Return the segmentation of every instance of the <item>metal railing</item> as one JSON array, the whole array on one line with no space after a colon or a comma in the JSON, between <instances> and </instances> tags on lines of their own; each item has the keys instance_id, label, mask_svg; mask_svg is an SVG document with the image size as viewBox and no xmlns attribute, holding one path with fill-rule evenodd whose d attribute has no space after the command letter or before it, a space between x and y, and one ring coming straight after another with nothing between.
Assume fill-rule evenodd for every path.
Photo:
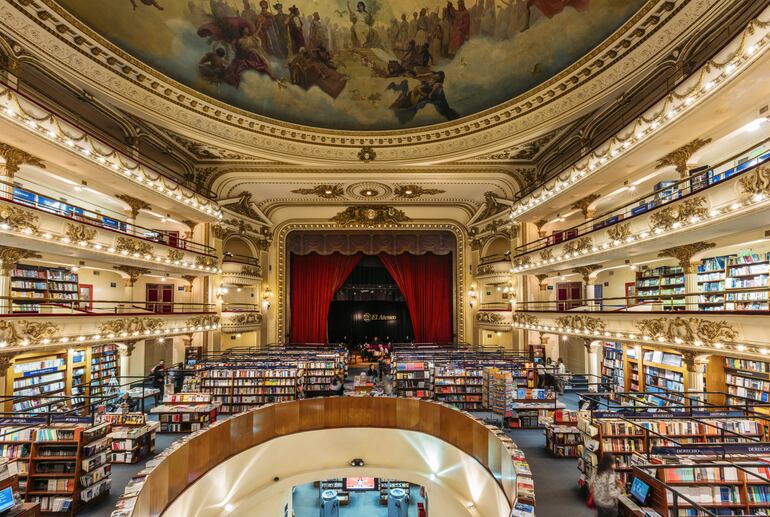
<instances>
[{"instance_id":1,"label":"metal railing","mask_svg":"<svg viewBox=\"0 0 770 517\"><path fill-rule=\"evenodd\" d=\"M735 313L768 311L770 292L767 287L758 287L713 291L652 295L642 295L595 298L580 298L564 300L532 301L515 301L515 312L675 312L680 311L710 313L721 313L726 312ZM757 304L765 307L752 309L743 306L750 304ZM748 298L756 293L760 294L754 299L738 299L740 294ZM724 304L723 308L717 309L719 304ZM630 310L635 308L644 310Z\"/></svg>"},{"instance_id":2,"label":"metal railing","mask_svg":"<svg viewBox=\"0 0 770 517\"><path fill-rule=\"evenodd\" d=\"M51 317L79 315L84 316L128 315L155 314L212 314L216 312L216 305L209 303L152 301L142 300L133 301L129 300L99 300L81 299L33 298L10 297L0 296L0 316L5 317L16 316L25 318L30 316Z\"/></svg>"},{"instance_id":3,"label":"metal railing","mask_svg":"<svg viewBox=\"0 0 770 517\"><path fill-rule=\"evenodd\" d=\"M166 230L152 229L128 222L112 215L100 218L96 210L106 210L98 207L87 208L67 202L51 199L50 195L46 195L26 188L15 187L12 183L0 181L0 200L25 208L29 208L104 230L129 236L142 240L206 255L215 256L215 248L200 243L188 240ZM34 195L32 200L27 200L14 195L14 188ZM56 204L45 204L40 201L41 197L54 202Z\"/></svg>"},{"instance_id":4,"label":"metal railing","mask_svg":"<svg viewBox=\"0 0 770 517\"><path fill-rule=\"evenodd\" d=\"M760 156L733 166L734 161L749 152L770 142L770 137L760 143L708 169L676 182L659 191L643 195L623 205L570 228L560 230L555 234L532 241L516 248L516 257L551 246L563 243L596 231L603 230L671 203L685 198L698 192L702 192L721 184L727 180L737 178L770 160L770 153L766 147Z\"/></svg>"},{"instance_id":5,"label":"metal railing","mask_svg":"<svg viewBox=\"0 0 770 517\"><path fill-rule=\"evenodd\" d=\"M257 258L243 255L235 254L225 251L223 254L223 263L237 263L254 266L256 267L260 267L259 261Z\"/></svg>"},{"instance_id":6,"label":"metal railing","mask_svg":"<svg viewBox=\"0 0 770 517\"><path fill-rule=\"evenodd\" d=\"M259 312L261 307L257 304L243 303L224 303L221 308L221 312L233 312L237 313L246 312Z\"/></svg>"}]
</instances>

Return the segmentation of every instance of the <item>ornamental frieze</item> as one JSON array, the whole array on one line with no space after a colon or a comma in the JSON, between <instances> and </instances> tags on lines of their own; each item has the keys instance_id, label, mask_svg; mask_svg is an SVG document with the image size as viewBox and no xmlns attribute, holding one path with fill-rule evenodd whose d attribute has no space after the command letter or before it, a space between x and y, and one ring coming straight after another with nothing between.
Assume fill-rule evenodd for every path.
<instances>
[{"instance_id":1,"label":"ornamental frieze","mask_svg":"<svg viewBox=\"0 0 770 517\"><path fill-rule=\"evenodd\" d=\"M635 325L645 340L657 340L661 338L670 343L692 345L711 345L717 342L731 341L737 338L738 332L726 321L715 321L698 318L688 318L676 317L674 318L660 318L637 321Z\"/></svg>"},{"instance_id":2,"label":"ornamental frieze","mask_svg":"<svg viewBox=\"0 0 770 517\"><path fill-rule=\"evenodd\" d=\"M370 227L374 226L393 225L397 226L406 221L412 220L401 210L393 207L377 205L378 206L362 206L352 206L340 212L329 220L343 227L356 225Z\"/></svg>"},{"instance_id":3,"label":"ornamental frieze","mask_svg":"<svg viewBox=\"0 0 770 517\"><path fill-rule=\"evenodd\" d=\"M28 210L13 206L5 205L0 205L0 226L4 229L11 229L15 231L25 231L28 233L37 233L39 226L39 220L38 216Z\"/></svg>"},{"instance_id":4,"label":"ornamental frieze","mask_svg":"<svg viewBox=\"0 0 770 517\"><path fill-rule=\"evenodd\" d=\"M650 218L650 226L655 231L668 231L689 222L696 222L706 217L708 213L706 197L701 196L686 199L680 203L672 205L668 205L653 212Z\"/></svg>"},{"instance_id":5,"label":"ornamental frieze","mask_svg":"<svg viewBox=\"0 0 770 517\"><path fill-rule=\"evenodd\" d=\"M132 317L130 318L121 318L108 321L99 325L99 330L102 334L120 336L136 335L163 329L164 325L164 321L158 318L142 317Z\"/></svg>"},{"instance_id":6,"label":"ornamental frieze","mask_svg":"<svg viewBox=\"0 0 770 517\"><path fill-rule=\"evenodd\" d=\"M12 346L45 344L46 340L52 340L60 330L60 327L54 323L22 320L15 321L0 321L0 343L4 343L8 346Z\"/></svg>"},{"instance_id":7,"label":"ornamental frieze","mask_svg":"<svg viewBox=\"0 0 770 517\"><path fill-rule=\"evenodd\" d=\"M577 331L601 332L605 330L606 326L605 322L597 318L585 315L576 314L561 317L556 320L556 325Z\"/></svg>"},{"instance_id":8,"label":"ornamental frieze","mask_svg":"<svg viewBox=\"0 0 770 517\"><path fill-rule=\"evenodd\" d=\"M150 243L125 237L117 237L115 247L116 251L125 255L143 256L148 255L154 255L154 248Z\"/></svg>"}]
</instances>

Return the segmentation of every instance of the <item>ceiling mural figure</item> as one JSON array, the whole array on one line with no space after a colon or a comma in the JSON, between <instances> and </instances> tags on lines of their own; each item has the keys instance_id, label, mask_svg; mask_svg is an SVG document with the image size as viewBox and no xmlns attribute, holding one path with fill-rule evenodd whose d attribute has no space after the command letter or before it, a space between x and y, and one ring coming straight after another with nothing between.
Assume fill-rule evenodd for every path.
<instances>
[{"instance_id":1,"label":"ceiling mural figure","mask_svg":"<svg viewBox=\"0 0 770 517\"><path fill-rule=\"evenodd\" d=\"M596 47L645 5L644 0L466 0L423 0L417 3L405 0L298 0L288 7L274 0L195 0L160 3L156 0L131 0L104 11L102 0L57 0L62 6L117 46L166 75L206 95L262 116L300 125L339 130L390 130L431 125L468 116L501 104L553 77ZM136 9L144 5L155 9Z\"/></svg>"}]
</instances>

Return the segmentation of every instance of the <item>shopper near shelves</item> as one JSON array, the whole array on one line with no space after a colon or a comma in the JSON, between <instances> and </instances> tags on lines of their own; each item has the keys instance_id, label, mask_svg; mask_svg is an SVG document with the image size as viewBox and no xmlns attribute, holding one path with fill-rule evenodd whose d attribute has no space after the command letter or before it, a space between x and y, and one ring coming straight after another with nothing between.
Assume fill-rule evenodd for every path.
<instances>
[{"instance_id":1,"label":"shopper near shelves","mask_svg":"<svg viewBox=\"0 0 770 517\"><path fill-rule=\"evenodd\" d=\"M546 360L545 369L546 370L545 375L546 383L544 387L546 388L550 387L554 387L555 383L554 384L555 364L549 356Z\"/></svg>"},{"instance_id":2,"label":"shopper near shelves","mask_svg":"<svg viewBox=\"0 0 770 517\"><path fill-rule=\"evenodd\" d=\"M556 364L555 369L556 373L555 378L555 386L559 394L563 394L566 381L567 377L567 373L566 366L563 362L562 358L559 357Z\"/></svg>"},{"instance_id":3,"label":"shopper near shelves","mask_svg":"<svg viewBox=\"0 0 770 517\"><path fill-rule=\"evenodd\" d=\"M342 396L344 389L344 385L339 376L335 376L332 380L330 385L330 389L332 393L332 395L337 396Z\"/></svg>"},{"instance_id":4,"label":"shopper near shelves","mask_svg":"<svg viewBox=\"0 0 770 517\"><path fill-rule=\"evenodd\" d=\"M592 479L590 484L594 503L596 507L598 517L616 517L618 514L618 500L621 494L615 470L615 456L611 453L604 453L601 457L598 464L596 472Z\"/></svg>"},{"instance_id":5,"label":"shopper near shelves","mask_svg":"<svg viewBox=\"0 0 770 517\"><path fill-rule=\"evenodd\" d=\"M164 379L166 371L165 366L165 362L162 360L152 367L149 374L152 378L153 387L159 390L155 396L157 404L163 396L164 384Z\"/></svg>"},{"instance_id":6,"label":"shopper near shelves","mask_svg":"<svg viewBox=\"0 0 770 517\"><path fill-rule=\"evenodd\" d=\"M366 373L371 379L376 379L378 376L378 370L375 364L370 364L369 368Z\"/></svg>"},{"instance_id":7,"label":"shopper near shelves","mask_svg":"<svg viewBox=\"0 0 770 517\"><path fill-rule=\"evenodd\" d=\"M538 388L545 388L546 378L546 372L545 365L541 362L536 363L537 383Z\"/></svg>"}]
</instances>

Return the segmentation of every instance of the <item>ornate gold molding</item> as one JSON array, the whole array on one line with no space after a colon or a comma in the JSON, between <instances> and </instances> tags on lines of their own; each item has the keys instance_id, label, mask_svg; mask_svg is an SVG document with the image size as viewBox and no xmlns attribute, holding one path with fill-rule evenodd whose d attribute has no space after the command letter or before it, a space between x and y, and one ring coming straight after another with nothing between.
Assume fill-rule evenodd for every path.
<instances>
[{"instance_id":1,"label":"ornate gold molding","mask_svg":"<svg viewBox=\"0 0 770 517\"><path fill-rule=\"evenodd\" d=\"M82 224L77 224L67 223L65 231L65 235L72 241L76 243L90 243L96 236L97 232L95 228L88 227Z\"/></svg>"},{"instance_id":2,"label":"ornate gold molding","mask_svg":"<svg viewBox=\"0 0 770 517\"><path fill-rule=\"evenodd\" d=\"M150 205L143 200L135 198L126 194L118 194L114 196L120 200L126 203L129 207L131 213L131 217L135 219L137 216L140 210L144 209L148 210L151 209L151 205Z\"/></svg>"},{"instance_id":3,"label":"ornate gold molding","mask_svg":"<svg viewBox=\"0 0 770 517\"><path fill-rule=\"evenodd\" d=\"M550 247L548 247L542 250L541 250L539 254L541 261L546 262L554 258L553 255L553 249Z\"/></svg>"},{"instance_id":4,"label":"ornate gold molding","mask_svg":"<svg viewBox=\"0 0 770 517\"><path fill-rule=\"evenodd\" d=\"M124 255L144 256L149 255L154 255L154 248L150 243L126 237L117 237L115 247L116 251Z\"/></svg>"},{"instance_id":5,"label":"ornate gold molding","mask_svg":"<svg viewBox=\"0 0 770 517\"><path fill-rule=\"evenodd\" d=\"M184 326L193 328L211 326L215 327L219 324L220 316L212 315L202 315L187 319Z\"/></svg>"},{"instance_id":6,"label":"ornate gold molding","mask_svg":"<svg viewBox=\"0 0 770 517\"><path fill-rule=\"evenodd\" d=\"M226 322L227 325L235 326L244 325L257 324L261 324L263 319L262 314L255 312L244 312L228 318Z\"/></svg>"},{"instance_id":7,"label":"ornate gold molding","mask_svg":"<svg viewBox=\"0 0 770 517\"><path fill-rule=\"evenodd\" d=\"M708 243L702 241L661 250L658 256L662 258L667 257L676 258L683 269L685 273L696 273L698 264L693 262L692 259L696 254L715 247L715 243Z\"/></svg>"},{"instance_id":8,"label":"ornate gold molding","mask_svg":"<svg viewBox=\"0 0 770 517\"><path fill-rule=\"evenodd\" d=\"M4 343L8 346L22 346L42 344L46 344L44 340L49 340L55 336L60 330L59 326L51 322L45 322L21 320L0 321L0 343Z\"/></svg>"},{"instance_id":9,"label":"ornate gold molding","mask_svg":"<svg viewBox=\"0 0 770 517\"><path fill-rule=\"evenodd\" d=\"M513 260L513 264L514 268L521 268L525 266L531 265L532 261L532 257L529 255L527 255L523 257L518 257Z\"/></svg>"},{"instance_id":10,"label":"ornate gold molding","mask_svg":"<svg viewBox=\"0 0 770 517\"><path fill-rule=\"evenodd\" d=\"M331 199L339 198L344 196L344 190L341 184L322 184L311 188L301 188L290 191L293 193L304 195L314 195L320 197L320 198Z\"/></svg>"},{"instance_id":11,"label":"ornate gold molding","mask_svg":"<svg viewBox=\"0 0 770 517\"><path fill-rule=\"evenodd\" d=\"M597 318L580 314L559 317L556 321L556 326L563 327L576 331L580 331L601 332L605 330L606 326L605 322Z\"/></svg>"},{"instance_id":12,"label":"ornate gold molding","mask_svg":"<svg viewBox=\"0 0 770 517\"><path fill-rule=\"evenodd\" d=\"M133 317L129 318L121 318L105 322L99 325L99 331L103 334L108 336L112 335L122 337L132 335L137 335L150 333L164 328L164 321L158 318L142 317Z\"/></svg>"},{"instance_id":13,"label":"ornate gold molding","mask_svg":"<svg viewBox=\"0 0 770 517\"><path fill-rule=\"evenodd\" d=\"M476 273L477 276L489 275L494 273L494 266L490 264L485 264L477 266Z\"/></svg>"},{"instance_id":14,"label":"ornate gold molding","mask_svg":"<svg viewBox=\"0 0 770 517\"><path fill-rule=\"evenodd\" d=\"M681 179L685 179L688 173L687 162L694 153L712 141L712 138L698 138L675 150L657 161L656 168L662 168L668 166L674 166L679 174Z\"/></svg>"},{"instance_id":15,"label":"ornate gold molding","mask_svg":"<svg viewBox=\"0 0 770 517\"><path fill-rule=\"evenodd\" d=\"M38 158L24 151L5 143L0 143L0 156L4 158L5 162L5 170L7 175L12 177L19 171L20 165L25 164L36 166L41 168L45 168L45 164Z\"/></svg>"},{"instance_id":16,"label":"ornate gold molding","mask_svg":"<svg viewBox=\"0 0 770 517\"><path fill-rule=\"evenodd\" d=\"M4 246L0 246L0 272L5 275L9 274L11 270L15 268L19 260L29 258L41 258L41 255L30 250Z\"/></svg>"},{"instance_id":17,"label":"ornate gold molding","mask_svg":"<svg viewBox=\"0 0 770 517\"><path fill-rule=\"evenodd\" d=\"M599 193L593 193L575 202L571 207L573 209L580 209L585 219L591 219L595 214L595 209L589 207L592 203L601 197Z\"/></svg>"},{"instance_id":18,"label":"ornate gold molding","mask_svg":"<svg viewBox=\"0 0 770 517\"><path fill-rule=\"evenodd\" d=\"M602 269L603 266L596 264L589 265L573 268L572 272L581 275L582 279L585 284L589 284L591 279L591 274L598 270Z\"/></svg>"},{"instance_id":19,"label":"ornate gold molding","mask_svg":"<svg viewBox=\"0 0 770 517\"><path fill-rule=\"evenodd\" d=\"M382 205L361 205L359 206L351 206L334 216L329 220L343 227L355 226L376 227L399 226L403 222L411 220L403 211L395 208Z\"/></svg>"},{"instance_id":20,"label":"ornate gold molding","mask_svg":"<svg viewBox=\"0 0 770 517\"><path fill-rule=\"evenodd\" d=\"M205 268L218 267L218 260L216 257L200 256L195 256L195 262L196 266L202 266Z\"/></svg>"},{"instance_id":21,"label":"ornate gold molding","mask_svg":"<svg viewBox=\"0 0 770 517\"><path fill-rule=\"evenodd\" d=\"M512 322L514 326L535 326L539 324L539 320L536 316L524 313L518 312L514 312L512 316Z\"/></svg>"},{"instance_id":22,"label":"ornate gold molding","mask_svg":"<svg viewBox=\"0 0 770 517\"><path fill-rule=\"evenodd\" d=\"M173 262L181 261L184 257L184 252L180 250L173 249L168 251L167 255L167 259Z\"/></svg>"},{"instance_id":23,"label":"ornate gold molding","mask_svg":"<svg viewBox=\"0 0 770 517\"><path fill-rule=\"evenodd\" d=\"M564 254L576 254L580 253L584 251L590 251L593 246L592 239L591 237L579 237L569 241L564 245L562 250Z\"/></svg>"},{"instance_id":24,"label":"ornate gold molding","mask_svg":"<svg viewBox=\"0 0 770 517\"><path fill-rule=\"evenodd\" d=\"M669 231L675 227L687 222L696 222L705 217L708 213L706 197L701 196L686 199L680 203L666 206L653 212L650 218L650 225L653 230Z\"/></svg>"},{"instance_id":25,"label":"ornate gold molding","mask_svg":"<svg viewBox=\"0 0 770 517\"><path fill-rule=\"evenodd\" d=\"M4 204L0 206L0 226L4 229L11 229L15 231L22 231L26 230L26 233L38 234L39 223L39 219L37 215L30 211L17 207Z\"/></svg>"},{"instance_id":26,"label":"ornate gold molding","mask_svg":"<svg viewBox=\"0 0 770 517\"><path fill-rule=\"evenodd\" d=\"M126 287L133 287L137 279L142 275L150 273L150 270L146 268L137 267L125 265L121 265L119 266L114 266L114 269L118 270L128 275L129 279L125 279L126 283Z\"/></svg>"},{"instance_id":27,"label":"ornate gold molding","mask_svg":"<svg viewBox=\"0 0 770 517\"><path fill-rule=\"evenodd\" d=\"M504 322L504 316L496 312L486 311L478 311L475 318L477 322L483 323L500 324Z\"/></svg>"},{"instance_id":28,"label":"ornate gold molding","mask_svg":"<svg viewBox=\"0 0 770 517\"><path fill-rule=\"evenodd\" d=\"M396 198L414 199L422 196L442 194L446 192L445 190L430 188L426 188L412 184L407 185L398 185L394 190L394 194Z\"/></svg>"},{"instance_id":29,"label":"ornate gold molding","mask_svg":"<svg viewBox=\"0 0 770 517\"><path fill-rule=\"evenodd\" d=\"M607 229L607 234L608 238L612 241L619 241L623 242L631 235L630 228L630 223L626 223L624 224L616 224Z\"/></svg>"},{"instance_id":30,"label":"ornate gold molding","mask_svg":"<svg viewBox=\"0 0 770 517\"><path fill-rule=\"evenodd\" d=\"M737 331L726 321L713 321L700 318L688 318L677 317L673 318L661 318L639 321L634 324L641 334L643 339L647 341L663 338L669 343L678 344L684 344L693 346L712 345L718 342L728 341L736 339L738 335Z\"/></svg>"},{"instance_id":31,"label":"ornate gold molding","mask_svg":"<svg viewBox=\"0 0 770 517\"><path fill-rule=\"evenodd\" d=\"M194 280L198 277L194 275L182 275L182 278L186 281L188 285L184 287L185 292L192 292L193 284Z\"/></svg>"},{"instance_id":32,"label":"ornate gold molding","mask_svg":"<svg viewBox=\"0 0 770 517\"><path fill-rule=\"evenodd\" d=\"M770 196L770 167L763 165L753 171L748 173L739 180L743 193L753 196L759 195L766 196Z\"/></svg>"}]
</instances>

